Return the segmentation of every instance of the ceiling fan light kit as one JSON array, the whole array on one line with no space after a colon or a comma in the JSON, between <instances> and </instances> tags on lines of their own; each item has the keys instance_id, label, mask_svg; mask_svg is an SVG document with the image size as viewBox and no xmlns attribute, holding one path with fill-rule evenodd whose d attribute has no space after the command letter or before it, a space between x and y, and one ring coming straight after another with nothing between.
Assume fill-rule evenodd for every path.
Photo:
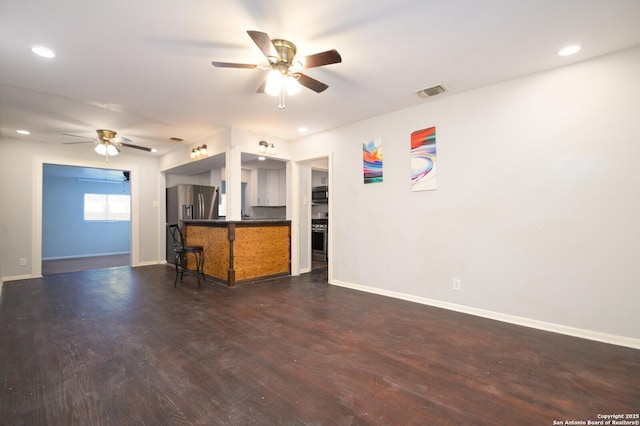
<instances>
[{"instance_id":1,"label":"ceiling fan light kit","mask_svg":"<svg viewBox=\"0 0 640 426\"><path fill-rule=\"evenodd\" d=\"M292 95L299 93L301 89L298 80L293 76L288 76L285 80L284 85L285 83L285 87L287 94Z\"/></svg>"},{"instance_id":2,"label":"ceiling fan light kit","mask_svg":"<svg viewBox=\"0 0 640 426\"><path fill-rule=\"evenodd\" d=\"M279 96L283 89L289 95L296 95L300 90L300 85L294 75L287 75L278 70L273 69L268 75L264 92L272 96Z\"/></svg>"},{"instance_id":3,"label":"ceiling fan light kit","mask_svg":"<svg viewBox=\"0 0 640 426\"><path fill-rule=\"evenodd\" d=\"M95 149L95 152L101 155L107 156L113 156L118 155L119 152L117 148L109 142L105 141L96 145Z\"/></svg>"},{"instance_id":4,"label":"ceiling fan light kit","mask_svg":"<svg viewBox=\"0 0 640 426\"><path fill-rule=\"evenodd\" d=\"M341 62L341 56L335 49L307 56L300 59L294 59L297 51L295 44L287 40L281 39L270 39L267 33L256 31L246 31L267 59L269 63L267 67L251 64L230 63L213 61L213 66L224 68L271 69L265 82L258 88L257 92L279 97L279 103L278 108L285 109L285 94L294 95L300 91L300 86L304 86L318 93L326 90L329 86L300 72L303 68L312 68Z\"/></svg>"},{"instance_id":5,"label":"ceiling fan light kit","mask_svg":"<svg viewBox=\"0 0 640 426\"><path fill-rule=\"evenodd\" d=\"M269 72L266 82L265 93L266 93L272 96L278 96L280 92L282 85L282 81L284 77L280 71L275 69Z\"/></svg>"},{"instance_id":6,"label":"ceiling fan light kit","mask_svg":"<svg viewBox=\"0 0 640 426\"><path fill-rule=\"evenodd\" d=\"M117 133L115 131L104 129L98 129L97 131L99 139L98 143L95 148L95 152L101 155L105 155L105 161L108 162L110 156L114 156L118 155L119 151L117 147L110 140L114 139Z\"/></svg>"}]
</instances>

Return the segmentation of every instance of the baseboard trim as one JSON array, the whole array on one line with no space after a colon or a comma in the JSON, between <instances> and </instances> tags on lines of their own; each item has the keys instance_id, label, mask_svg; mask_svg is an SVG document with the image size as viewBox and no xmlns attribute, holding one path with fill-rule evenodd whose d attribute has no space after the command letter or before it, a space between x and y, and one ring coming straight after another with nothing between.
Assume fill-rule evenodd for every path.
<instances>
[{"instance_id":1,"label":"baseboard trim","mask_svg":"<svg viewBox=\"0 0 640 426\"><path fill-rule=\"evenodd\" d=\"M166 260L162 260L164 261L154 261L140 262L135 265L130 265L133 267L148 266L161 264L165 264L167 263Z\"/></svg>"},{"instance_id":2,"label":"baseboard trim","mask_svg":"<svg viewBox=\"0 0 640 426\"><path fill-rule=\"evenodd\" d=\"M111 256L130 255L130 252L110 252L106 253L82 254L77 255L73 255L53 257L42 258L43 261L58 260L74 259L85 258L96 257Z\"/></svg>"},{"instance_id":3,"label":"baseboard trim","mask_svg":"<svg viewBox=\"0 0 640 426\"><path fill-rule=\"evenodd\" d=\"M35 276L30 274L26 274L24 275L19 275L0 277L0 281L4 282L21 280L35 278L39 278L42 276Z\"/></svg>"},{"instance_id":4,"label":"baseboard trim","mask_svg":"<svg viewBox=\"0 0 640 426\"><path fill-rule=\"evenodd\" d=\"M566 335L635 349L640 349L640 339L566 326L561 324L551 323L513 315L466 306L412 295L403 293L350 283L338 280L332 280L330 284L351 289L408 301L486 318L522 326Z\"/></svg>"}]
</instances>

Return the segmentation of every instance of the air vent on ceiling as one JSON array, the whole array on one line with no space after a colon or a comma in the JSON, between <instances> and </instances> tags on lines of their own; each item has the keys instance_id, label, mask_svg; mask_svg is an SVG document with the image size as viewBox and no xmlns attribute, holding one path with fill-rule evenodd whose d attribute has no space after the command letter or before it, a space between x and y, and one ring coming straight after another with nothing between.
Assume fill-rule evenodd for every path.
<instances>
[{"instance_id":1,"label":"air vent on ceiling","mask_svg":"<svg viewBox=\"0 0 640 426\"><path fill-rule=\"evenodd\" d=\"M416 92L417 95L422 98L426 98L434 96L444 92L446 92L446 88L440 84L433 86L420 90Z\"/></svg>"},{"instance_id":2,"label":"air vent on ceiling","mask_svg":"<svg viewBox=\"0 0 640 426\"><path fill-rule=\"evenodd\" d=\"M180 142L184 140L183 138L175 137L170 137L169 139L173 141Z\"/></svg>"}]
</instances>

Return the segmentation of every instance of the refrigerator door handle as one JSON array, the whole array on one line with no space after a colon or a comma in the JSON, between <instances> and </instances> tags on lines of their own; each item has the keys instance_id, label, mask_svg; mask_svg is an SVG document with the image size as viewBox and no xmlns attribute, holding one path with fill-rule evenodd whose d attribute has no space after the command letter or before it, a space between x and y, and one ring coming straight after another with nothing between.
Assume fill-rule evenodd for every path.
<instances>
[{"instance_id":1,"label":"refrigerator door handle","mask_svg":"<svg viewBox=\"0 0 640 426\"><path fill-rule=\"evenodd\" d=\"M215 212L217 197L216 199L217 192L218 191L214 189L213 194L211 200L211 204L208 213L208 219L211 220L215 217L216 217Z\"/></svg>"}]
</instances>

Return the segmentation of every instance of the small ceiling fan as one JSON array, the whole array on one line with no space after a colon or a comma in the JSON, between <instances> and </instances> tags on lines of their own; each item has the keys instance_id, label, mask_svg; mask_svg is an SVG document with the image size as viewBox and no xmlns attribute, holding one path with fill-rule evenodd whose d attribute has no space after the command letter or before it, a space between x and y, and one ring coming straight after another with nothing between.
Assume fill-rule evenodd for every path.
<instances>
[{"instance_id":1,"label":"small ceiling fan","mask_svg":"<svg viewBox=\"0 0 640 426\"><path fill-rule=\"evenodd\" d=\"M289 94L297 93L302 85L318 93L325 91L329 86L300 72L300 70L342 62L340 54L334 49L299 58L295 58L297 50L295 44L287 40L281 39L271 39L268 34L258 31L246 31L268 60L268 65L264 66L253 64L232 63L213 61L212 66L226 68L241 68L271 70L265 81L258 88L257 93L265 93L280 97L279 108L285 108L284 101L285 92Z\"/></svg>"},{"instance_id":2,"label":"small ceiling fan","mask_svg":"<svg viewBox=\"0 0 640 426\"><path fill-rule=\"evenodd\" d=\"M96 143L95 152L106 157L106 161L108 162L109 156L117 156L120 151L119 147L126 147L150 152L154 152L156 151L150 148L132 144L130 139L123 137L116 137L117 133L116 131L104 129L97 129L98 139L91 138L72 134L63 134L63 135L76 137L86 139L90 139L90 141L76 142L64 142L63 144Z\"/></svg>"}]
</instances>

